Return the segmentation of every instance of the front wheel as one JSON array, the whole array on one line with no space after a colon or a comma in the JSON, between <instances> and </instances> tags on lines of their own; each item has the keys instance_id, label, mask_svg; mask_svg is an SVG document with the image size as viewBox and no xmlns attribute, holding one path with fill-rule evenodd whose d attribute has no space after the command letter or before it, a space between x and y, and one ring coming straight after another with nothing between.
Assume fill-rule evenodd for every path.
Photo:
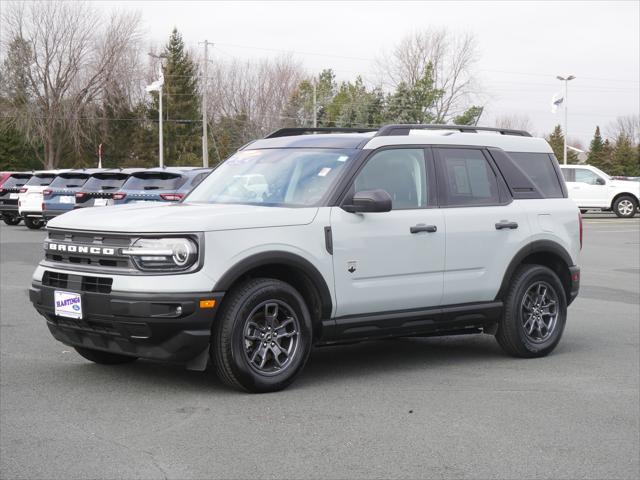
<instances>
[{"instance_id":1,"label":"front wheel","mask_svg":"<svg viewBox=\"0 0 640 480\"><path fill-rule=\"evenodd\" d=\"M25 217L24 221L27 228L36 230L41 228L44 226L45 222L41 219L33 218L29 217Z\"/></svg>"},{"instance_id":2,"label":"front wheel","mask_svg":"<svg viewBox=\"0 0 640 480\"><path fill-rule=\"evenodd\" d=\"M621 218L631 218L635 215L637 207L638 207L636 199L628 195L624 195L618 198L617 198L613 205L613 209L616 215Z\"/></svg>"},{"instance_id":3,"label":"front wheel","mask_svg":"<svg viewBox=\"0 0 640 480\"><path fill-rule=\"evenodd\" d=\"M549 268L539 265L523 265L516 272L504 302L504 309L496 334L496 338L501 347L508 353L514 356L526 358L545 356L553 350L560 340L566 323L567 307L565 291L557 275Z\"/></svg>"},{"instance_id":4,"label":"front wheel","mask_svg":"<svg viewBox=\"0 0 640 480\"><path fill-rule=\"evenodd\" d=\"M18 225L22 219L19 216L15 215L6 215L2 217L5 224L12 226Z\"/></svg>"},{"instance_id":5,"label":"front wheel","mask_svg":"<svg viewBox=\"0 0 640 480\"><path fill-rule=\"evenodd\" d=\"M138 357L117 354L103 351L80 347L74 347L78 354L79 354L86 359L95 363L109 365L122 364L134 362Z\"/></svg>"},{"instance_id":6,"label":"front wheel","mask_svg":"<svg viewBox=\"0 0 640 480\"><path fill-rule=\"evenodd\" d=\"M257 278L248 281L233 289L223 303L212 332L211 356L220 380L233 387L256 393L278 391L289 385L302 370L310 354L312 343L312 327L310 314L303 298L295 288L279 279Z\"/></svg>"}]
</instances>

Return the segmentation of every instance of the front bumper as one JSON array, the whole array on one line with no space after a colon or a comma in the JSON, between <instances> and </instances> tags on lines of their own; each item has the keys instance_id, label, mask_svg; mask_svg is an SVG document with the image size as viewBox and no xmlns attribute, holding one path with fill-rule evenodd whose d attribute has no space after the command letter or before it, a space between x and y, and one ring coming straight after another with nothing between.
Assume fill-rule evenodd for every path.
<instances>
[{"instance_id":1,"label":"front bumper","mask_svg":"<svg viewBox=\"0 0 640 480\"><path fill-rule=\"evenodd\" d=\"M570 278L570 294L567 300L568 306L572 303L578 295L580 286L580 275L581 275L579 266L569 266Z\"/></svg>"},{"instance_id":2,"label":"front bumper","mask_svg":"<svg viewBox=\"0 0 640 480\"><path fill-rule=\"evenodd\" d=\"M190 368L202 370L206 365L212 323L224 294L207 292L171 294L165 293L127 293L123 292L101 293L82 291L83 282L79 275L70 275L69 284L64 288L50 286L34 281L29 291L30 299L37 311L45 317L49 329L55 338L65 344L167 362L185 364ZM78 320L54 315L54 290L75 292L82 295L83 320ZM212 309L203 309L198 305L202 299L216 299L216 306Z\"/></svg>"}]
</instances>

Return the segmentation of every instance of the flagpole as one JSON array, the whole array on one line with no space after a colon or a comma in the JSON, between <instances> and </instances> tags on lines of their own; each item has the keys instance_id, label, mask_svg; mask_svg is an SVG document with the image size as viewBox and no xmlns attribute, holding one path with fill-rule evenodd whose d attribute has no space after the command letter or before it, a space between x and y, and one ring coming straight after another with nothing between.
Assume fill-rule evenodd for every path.
<instances>
[{"instance_id":1,"label":"flagpole","mask_svg":"<svg viewBox=\"0 0 640 480\"><path fill-rule=\"evenodd\" d=\"M568 81L572 80L577 77L570 75L566 77L559 76L555 77L559 80L564 82L565 89L563 102L564 104L564 111L565 115L564 124L564 135L563 158L563 164L566 165L567 163L567 148L568 126Z\"/></svg>"}]
</instances>

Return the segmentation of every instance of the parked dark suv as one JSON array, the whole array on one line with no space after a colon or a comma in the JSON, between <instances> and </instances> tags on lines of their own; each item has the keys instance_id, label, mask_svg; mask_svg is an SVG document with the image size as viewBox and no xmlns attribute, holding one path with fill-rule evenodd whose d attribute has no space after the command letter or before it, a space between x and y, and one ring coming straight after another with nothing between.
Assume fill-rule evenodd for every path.
<instances>
[{"instance_id":1,"label":"parked dark suv","mask_svg":"<svg viewBox=\"0 0 640 480\"><path fill-rule=\"evenodd\" d=\"M0 189L0 213L4 222L8 225L18 225L22 219L18 212L18 197L21 189L33 175L31 172L18 172L17 173L13 173L5 180Z\"/></svg>"}]
</instances>

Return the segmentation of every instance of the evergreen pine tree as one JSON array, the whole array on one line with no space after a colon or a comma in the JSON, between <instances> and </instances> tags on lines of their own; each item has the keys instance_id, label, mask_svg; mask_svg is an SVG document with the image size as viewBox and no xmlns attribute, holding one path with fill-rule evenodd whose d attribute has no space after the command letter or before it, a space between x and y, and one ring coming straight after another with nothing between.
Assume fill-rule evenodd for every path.
<instances>
[{"instance_id":1,"label":"evergreen pine tree","mask_svg":"<svg viewBox=\"0 0 640 480\"><path fill-rule=\"evenodd\" d=\"M601 135L599 126L597 126L595 132L594 136L591 142L588 157L588 164L599 168L603 170L605 166L604 149L604 143Z\"/></svg>"},{"instance_id":2,"label":"evergreen pine tree","mask_svg":"<svg viewBox=\"0 0 640 480\"><path fill-rule=\"evenodd\" d=\"M638 149L633 147L631 140L627 135L622 134L617 137L613 153L613 164L610 172L606 172L612 175L636 176L640 176L640 160L638 157Z\"/></svg>"},{"instance_id":3,"label":"evergreen pine tree","mask_svg":"<svg viewBox=\"0 0 640 480\"><path fill-rule=\"evenodd\" d=\"M166 165L201 165L202 151L202 129L200 107L201 100L198 88L198 71L197 66L189 54L185 50L182 35L174 28L162 54L166 57L163 67L163 71L165 82L163 87L164 149L164 160ZM154 96L154 111L150 112L150 120L157 121L158 107L157 92Z\"/></svg>"},{"instance_id":4,"label":"evergreen pine tree","mask_svg":"<svg viewBox=\"0 0 640 480\"><path fill-rule=\"evenodd\" d=\"M551 146L555 156L560 163L563 163L564 135L562 129L560 125L556 125L553 132L547 137L547 140ZM578 158L576 153L568 148L567 153L567 164L574 164L578 163Z\"/></svg>"}]
</instances>

